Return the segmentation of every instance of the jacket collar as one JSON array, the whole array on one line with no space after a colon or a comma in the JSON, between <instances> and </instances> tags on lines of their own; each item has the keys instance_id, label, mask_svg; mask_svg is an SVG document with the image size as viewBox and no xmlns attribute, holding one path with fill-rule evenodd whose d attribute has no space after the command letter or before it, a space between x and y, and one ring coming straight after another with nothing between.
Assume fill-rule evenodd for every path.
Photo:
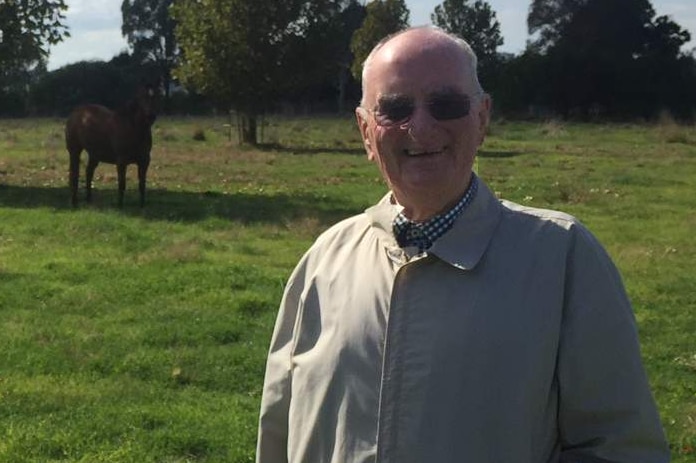
<instances>
[{"instance_id":1,"label":"jacket collar","mask_svg":"<svg viewBox=\"0 0 696 463\"><path fill-rule=\"evenodd\" d=\"M435 242L427 252L457 268L465 270L473 269L481 259L487 248L501 217L501 206L499 201L483 181L479 178L479 185L477 194L471 203L456 220L452 228ZM377 233L382 243L389 249L399 248L392 232L392 224L400 208L391 201L391 192L382 198L377 204L365 211L372 226Z\"/></svg>"}]
</instances>

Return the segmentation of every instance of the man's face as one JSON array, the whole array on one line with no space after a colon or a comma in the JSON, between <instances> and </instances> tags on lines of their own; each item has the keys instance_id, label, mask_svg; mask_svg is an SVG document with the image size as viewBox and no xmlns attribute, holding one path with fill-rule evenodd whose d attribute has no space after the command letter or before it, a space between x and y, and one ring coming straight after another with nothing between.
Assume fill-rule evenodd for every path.
<instances>
[{"instance_id":1,"label":"man's face","mask_svg":"<svg viewBox=\"0 0 696 463\"><path fill-rule=\"evenodd\" d=\"M358 121L369 159L376 162L399 203L404 206L406 215L413 220L427 219L453 206L461 197L467 188L476 152L484 137L490 103L487 96L479 94L471 77L473 71L463 52L451 42L426 30L414 30L390 40L375 56L365 76L364 109L357 109Z\"/></svg>"}]
</instances>

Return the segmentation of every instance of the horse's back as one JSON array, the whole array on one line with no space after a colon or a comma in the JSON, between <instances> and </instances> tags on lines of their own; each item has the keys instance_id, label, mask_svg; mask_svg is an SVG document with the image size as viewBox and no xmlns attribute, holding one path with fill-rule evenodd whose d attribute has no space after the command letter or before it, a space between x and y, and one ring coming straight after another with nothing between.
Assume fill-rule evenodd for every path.
<instances>
[{"instance_id":1,"label":"horse's back","mask_svg":"<svg viewBox=\"0 0 696 463\"><path fill-rule=\"evenodd\" d=\"M139 89L135 97L113 110L97 104L88 104L76 107L71 113L66 121L65 134L66 147L72 159L78 159L83 150L87 151L92 162L103 162L122 165L136 163L140 166L149 164L152 141L151 128L156 117L157 101L157 92L149 86Z\"/></svg>"}]
</instances>

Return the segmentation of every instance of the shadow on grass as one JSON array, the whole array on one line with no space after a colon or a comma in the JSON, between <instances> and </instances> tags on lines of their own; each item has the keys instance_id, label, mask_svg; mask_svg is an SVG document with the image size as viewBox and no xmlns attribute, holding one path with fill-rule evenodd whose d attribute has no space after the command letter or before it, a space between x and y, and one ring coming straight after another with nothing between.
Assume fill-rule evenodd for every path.
<instances>
[{"instance_id":1,"label":"shadow on grass","mask_svg":"<svg viewBox=\"0 0 696 463\"><path fill-rule=\"evenodd\" d=\"M7 282L13 280L18 279L22 277L22 275L17 273L10 273L6 272L1 269L0 270L0 282Z\"/></svg>"},{"instance_id":2,"label":"shadow on grass","mask_svg":"<svg viewBox=\"0 0 696 463\"><path fill-rule=\"evenodd\" d=\"M357 148L339 147L317 147L295 146L286 146L276 143L259 144L258 148L263 151L271 151L299 155L307 155L324 153L331 154L333 153L338 154L365 155L365 150L361 147ZM521 151L501 151L479 150L477 156L484 158L510 158L526 154Z\"/></svg>"},{"instance_id":3,"label":"shadow on grass","mask_svg":"<svg viewBox=\"0 0 696 463\"><path fill-rule=\"evenodd\" d=\"M92 210L119 211L127 215L140 217L150 220L162 220L191 222L203 220L213 217L246 223L283 223L288 220L303 218L314 218L325 224L331 224L343 218L359 213L363 209L334 198L322 198L309 194L290 195L286 194L264 195L241 193L224 194L217 192L172 191L161 189L152 189L147 192L146 204L144 208L139 207L137 190L127 190L124 207L120 210L117 206L116 191L104 190L94 190L92 204L88 205L82 199L77 209L88 208ZM43 187L6 185L0 184L0 207L21 208L49 208L68 211L73 210L70 201L70 193L68 187Z\"/></svg>"},{"instance_id":4,"label":"shadow on grass","mask_svg":"<svg viewBox=\"0 0 696 463\"><path fill-rule=\"evenodd\" d=\"M477 156L483 158L509 158L519 156L525 154L524 152L520 151L497 151L479 150Z\"/></svg>"},{"instance_id":5,"label":"shadow on grass","mask_svg":"<svg viewBox=\"0 0 696 463\"><path fill-rule=\"evenodd\" d=\"M287 146L277 143L262 143L256 147L262 151L272 151L276 152L300 155L306 155L326 153L327 154L338 154L361 155L365 155L365 151L363 147L358 148L342 147L318 147L296 146Z\"/></svg>"}]
</instances>

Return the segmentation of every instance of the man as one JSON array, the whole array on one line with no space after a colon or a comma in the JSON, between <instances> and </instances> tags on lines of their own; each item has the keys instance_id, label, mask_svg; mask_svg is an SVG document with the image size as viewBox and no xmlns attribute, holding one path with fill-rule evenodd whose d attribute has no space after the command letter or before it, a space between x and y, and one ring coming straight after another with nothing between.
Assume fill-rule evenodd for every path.
<instances>
[{"instance_id":1,"label":"man","mask_svg":"<svg viewBox=\"0 0 696 463\"><path fill-rule=\"evenodd\" d=\"M641 362L633 315L618 273L601 246L585 228L569 215L499 201L472 171L476 151L484 139L491 103L477 81L475 56L467 44L433 27L410 28L380 43L364 63L363 101L355 113L369 159L377 163L391 191L379 204L336 225L320 236L297 266L286 289L271 344L262 399L257 463L326 463L656 463L669 461L666 443Z\"/></svg>"}]
</instances>

